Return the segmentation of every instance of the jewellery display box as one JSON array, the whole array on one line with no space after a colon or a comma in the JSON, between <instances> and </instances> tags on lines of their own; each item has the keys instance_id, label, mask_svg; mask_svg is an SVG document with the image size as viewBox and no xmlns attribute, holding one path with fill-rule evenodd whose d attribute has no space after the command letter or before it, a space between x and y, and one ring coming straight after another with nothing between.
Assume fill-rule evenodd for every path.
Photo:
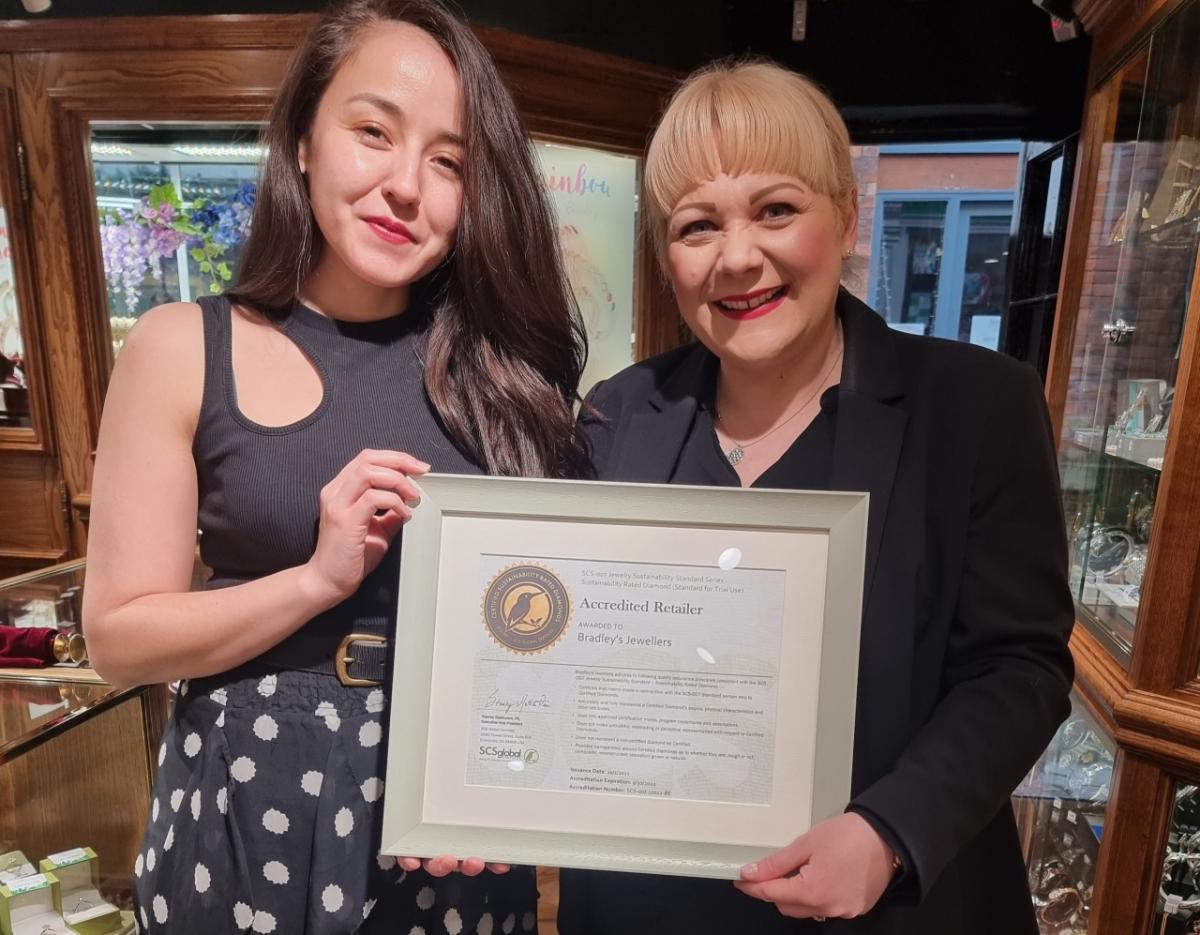
<instances>
[{"instance_id":1,"label":"jewellery display box","mask_svg":"<svg viewBox=\"0 0 1200 935\"><path fill-rule=\"evenodd\" d=\"M0 855L0 885L36 874L37 870L21 851L17 850Z\"/></svg>"},{"instance_id":2,"label":"jewellery display box","mask_svg":"<svg viewBox=\"0 0 1200 935\"><path fill-rule=\"evenodd\" d=\"M109 935L123 928L120 910L101 895L99 865L96 853L88 846L51 855L40 861L40 869L45 873L53 873L60 882L54 891L54 906L68 926L79 935Z\"/></svg>"},{"instance_id":3,"label":"jewellery display box","mask_svg":"<svg viewBox=\"0 0 1200 935\"><path fill-rule=\"evenodd\" d=\"M54 897L59 882L51 873L38 873L0 885L0 935L69 935L69 931L61 915L56 910Z\"/></svg>"}]
</instances>

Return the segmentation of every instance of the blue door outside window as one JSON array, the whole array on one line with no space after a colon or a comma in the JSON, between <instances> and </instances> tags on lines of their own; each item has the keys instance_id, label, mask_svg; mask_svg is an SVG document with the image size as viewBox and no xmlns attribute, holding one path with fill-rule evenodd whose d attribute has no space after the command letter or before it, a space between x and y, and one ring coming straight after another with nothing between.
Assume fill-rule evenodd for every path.
<instances>
[{"instance_id":1,"label":"blue door outside window","mask_svg":"<svg viewBox=\"0 0 1200 935\"><path fill-rule=\"evenodd\" d=\"M1013 208L1013 192L944 192L882 192L877 199L869 291L873 306L895 329L975 343L997 350L1005 298L1009 242Z\"/></svg>"}]
</instances>

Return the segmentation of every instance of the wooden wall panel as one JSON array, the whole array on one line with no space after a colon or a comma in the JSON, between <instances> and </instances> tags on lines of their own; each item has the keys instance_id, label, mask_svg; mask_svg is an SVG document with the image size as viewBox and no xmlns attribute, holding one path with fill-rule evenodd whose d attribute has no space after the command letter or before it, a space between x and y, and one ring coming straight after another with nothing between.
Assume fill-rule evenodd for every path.
<instances>
[{"instance_id":1,"label":"wooden wall panel","mask_svg":"<svg viewBox=\"0 0 1200 935\"><path fill-rule=\"evenodd\" d=\"M65 533L65 522L62 510L62 488L52 461L41 455L4 453L0 461L0 528L3 532L0 548L0 579L65 559L69 548Z\"/></svg>"},{"instance_id":2,"label":"wooden wall panel","mask_svg":"<svg viewBox=\"0 0 1200 935\"><path fill-rule=\"evenodd\" d=\"M27 149L32 212L38 219L34 234L51 391L56 401L55 431L64 481L71 501L90 490L91 460L111 361L106 304L89 159L89 124L95 120L185 120L254 121L264 117L287 58L286 50L176 51L166 55L132 55L127 52L45 52L15 57L22 139ZM72 524L73 552L82 555L86 541L86 525L76 512Z\"/></svg>"}]
</instances>

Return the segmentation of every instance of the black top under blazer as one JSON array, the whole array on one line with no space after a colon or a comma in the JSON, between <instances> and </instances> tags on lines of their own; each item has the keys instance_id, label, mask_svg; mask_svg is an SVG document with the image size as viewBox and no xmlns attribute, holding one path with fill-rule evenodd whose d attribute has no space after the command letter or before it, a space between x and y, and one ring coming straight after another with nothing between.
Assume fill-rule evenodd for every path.
<instances>
[{"instance_id":1,"label":"black top under blazer","mask_svg":"<svg viewBox=\"0 0 1200 935\"><path fill-rule=\"evenodd\" d=\"M1053 437L1039 379L1029 366L978 347L895 332L872 310L843 290L836 301L846 343L838 394L831 488L870 493L851 807L899 843L910 865L873 911L857 920L816 923L763 917L730 883L563 871L560 925L564 934L725 931L740 905L746 922L732 930L907 935L1025 935L1037 932L1009 798L1068 713L1073 666L1067 643L1074 617ZM689 345L635 365L593 389L583 419L598 478L612 481L667 482L670 478L702 398L712 398L712 354L700 345Z\"/></svg>"}]
</instances>

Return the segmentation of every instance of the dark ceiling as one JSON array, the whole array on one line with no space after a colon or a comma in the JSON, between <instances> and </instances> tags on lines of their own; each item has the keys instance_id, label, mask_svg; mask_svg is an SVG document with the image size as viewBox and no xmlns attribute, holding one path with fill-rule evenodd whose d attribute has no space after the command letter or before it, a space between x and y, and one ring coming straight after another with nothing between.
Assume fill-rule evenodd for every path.
<instances>
[{"instance_id":1,"label":"dark ceiling","mask_svg":"<svg viewBox=\"0 0 1200 935\"><path fill-rule=\"evenodd\" d=\"M1086 39L1061 44L1054 42L1048 17L1029 0L808 0L807 37L802 43L790 40L793 0L481 0L457 0L469 20L685 71L718 56L751 53L769 56L814 77L827 88L843 111L857 142L899 142L1015 138L1055 141L1079 129L1088 49ZM47 18L170 14L296 12L320 9L324 4L311 0L55 0ZM0 17L29 18L17 0L0 0Z\"/></svg>"}]
</instances>

